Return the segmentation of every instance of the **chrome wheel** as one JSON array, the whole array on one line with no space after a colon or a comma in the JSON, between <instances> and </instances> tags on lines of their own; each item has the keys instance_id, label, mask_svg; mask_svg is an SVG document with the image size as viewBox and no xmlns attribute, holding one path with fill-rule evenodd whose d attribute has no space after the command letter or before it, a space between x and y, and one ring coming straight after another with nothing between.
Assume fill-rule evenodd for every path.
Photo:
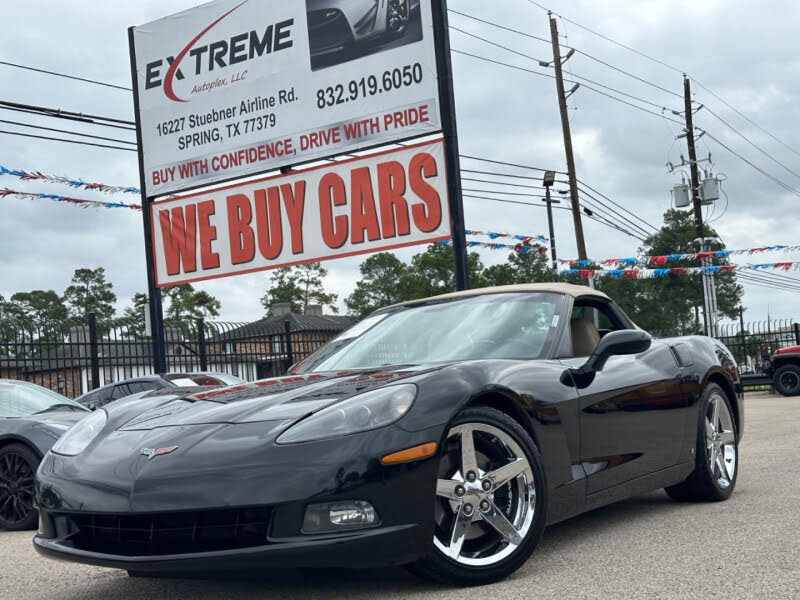
<instances>
[{"instance_id":1,"label":"chrome wheel","mask_svg":"<svg viewBox=\"0 0 800 600\"><path fill-rule=\"evenodd\" d=\"M737 451L734 424L729 408L724 398L720 393L716 392L710 396L705 415L706 441L707 456L711 477L721 489L728 488L735 476L736 470Z\"/></svg>"},{"instance_id":2,"label":"chrome wheel","mask_svg":"<svg viewBox=\"0 0 800 600\"><path fill-rule=\"evenodd\" d=\"M409 0L389 0L387 19L387 29L393 34L400 34L404 32L408 24L410 16Z\"/></svg>"},{"instance_id":3,"label":"chrome wheel","mask_svg":"<svg viewBox=\"0 0 800 600\"><path fill-rule=\"evenodd\" d=\"M466 423L452 428L449 432L441 462L437 487L434 545L444 555L460 564L471 566L487 566L497 563L512 554L522 543L533 524L536 505L536 486L531 466L520 446L509 434L496 427L482 423Z\"/></svg>"},{"instance_id":4,"label":"chrome wheel","mask_svg":"<svg viewBox=\"0 0 800 600\"><path fill-rule=\"evenodd\" d=\"M0 519L7 525L13 526L22 523L28 519L34 509L33 503L34 499L34 480L35 470L24 457L14 452L9 452L0 456Z\"/></svg>"}]
</instances>

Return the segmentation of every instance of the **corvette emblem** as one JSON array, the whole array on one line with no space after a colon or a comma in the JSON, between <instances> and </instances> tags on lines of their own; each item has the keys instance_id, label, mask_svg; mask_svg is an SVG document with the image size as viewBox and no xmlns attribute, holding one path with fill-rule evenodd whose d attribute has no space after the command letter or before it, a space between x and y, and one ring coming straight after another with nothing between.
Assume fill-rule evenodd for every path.
<instances>
[{"instance_id":1,"label":"corvette emblem","mask_svg":"<svg viewBox=\"0 0 800 600\"><path fill-rule=\"evenodd\" d=\"M172 446L168 447L160 448L156 449L148 448L142 448L139 453L142 455L148 456L148 460L150 460L156 456L167 454L172 452L178 448L178 446Z\"/></svg>"}]
</instances>

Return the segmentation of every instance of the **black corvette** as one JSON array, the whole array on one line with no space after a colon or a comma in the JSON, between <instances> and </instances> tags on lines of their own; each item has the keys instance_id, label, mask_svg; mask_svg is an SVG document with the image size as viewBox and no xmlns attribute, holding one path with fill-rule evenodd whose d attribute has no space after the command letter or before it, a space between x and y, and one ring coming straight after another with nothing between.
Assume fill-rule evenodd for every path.
<instances>
[{"instance_id":1,"label":"black corvette","mask_svg":"<svg viewBox=\"0 0 800 600\"><path fill-rule=\"evenodd\" d=\"M406 564L422 575L459 584L481 584L515 571L532 553L547 525L629 496L663 487L676 500L725 500L736 484L737 450L744 419L740 385L731 354L720 342L701 337L653 340L631 322L607 296L585 287L556 284L531 284L456 293L382 309L329 343L283 377L165 400L156 398L96 411L64 436L45 458L37 474L36 492L42 518L34 547L50 557L125 569L136 575L205 570L289 566L362 566Z\"/></svg>"},{"instance_id":2,"label":"black corvette","mask_svg":"<svg viewBox=\"0 0 800 600\"><path fill-rule=\"evenodd\" d=\"M35 528L38 519L34 505L34 476L40 461L59 437L89 412L86 408L51 390L28 382L0 378L0 529L18 530Z\"/></svg>"}]
</instances>

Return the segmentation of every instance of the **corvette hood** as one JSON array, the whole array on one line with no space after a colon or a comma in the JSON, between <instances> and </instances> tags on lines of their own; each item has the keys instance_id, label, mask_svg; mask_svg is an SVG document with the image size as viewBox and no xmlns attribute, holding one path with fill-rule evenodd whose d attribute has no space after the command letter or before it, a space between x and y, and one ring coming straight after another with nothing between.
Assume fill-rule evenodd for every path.
<instances>
[{"instance_id":1,"label":"corvette hood","mask_svg":"<svg viewBox=\"0 0 800 600\"><path fill-rule=\"evenodd\" d=\"M115 429L122 431L149 430L164 427L206 424L244 423L293 420L314 412L350 396L382 386L419 372L419 368L405 366L357 372L327 373L275 378L188 395L162 396L150 399L144 399L109 410L109 417Z\"/></svg>"}]
</instances>

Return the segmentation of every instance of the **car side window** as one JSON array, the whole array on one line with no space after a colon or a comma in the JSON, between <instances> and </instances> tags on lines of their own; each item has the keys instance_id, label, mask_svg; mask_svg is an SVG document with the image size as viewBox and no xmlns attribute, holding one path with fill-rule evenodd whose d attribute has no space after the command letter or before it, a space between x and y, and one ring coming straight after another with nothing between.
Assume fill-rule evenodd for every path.
<instances>
[{"instance_id":1,"label":"car side window","mask_svg":"<svg viewBox=\"0 0 800 600\"><path fill-rule=\"evenodd\" d=\"M609 332L626 328L615 315L612 309L602 301L593 300L589 302L578 299L573 307L570 322L570 329L572 341L573 356L578 357L590 356L603 336Z\"/></svg>"},{"instance_id":2,"label":"car side window","mask_svg":"<svg viewBox=\"0 0 800 600\"><path fill-rule=\"evenodd\" d=\"M115 386L112 392L111 399L114 400L118 399L131 394L132 393L129 388L127 384L121 384Z\"/></svg>"}]
</instances>

